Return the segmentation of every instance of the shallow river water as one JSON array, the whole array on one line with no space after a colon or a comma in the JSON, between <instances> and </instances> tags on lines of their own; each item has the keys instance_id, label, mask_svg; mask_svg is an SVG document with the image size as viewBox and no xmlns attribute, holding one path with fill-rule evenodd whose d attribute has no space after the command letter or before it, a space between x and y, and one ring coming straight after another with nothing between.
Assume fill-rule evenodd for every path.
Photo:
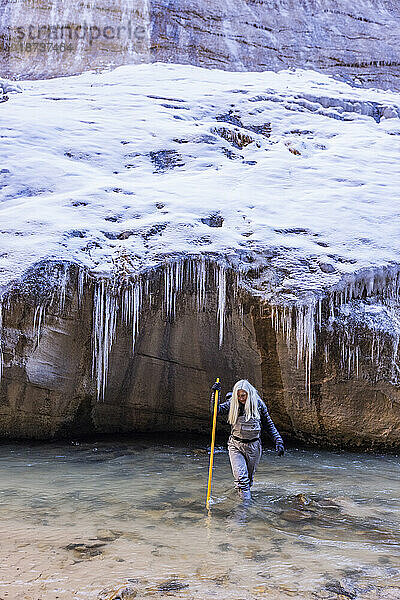
<instances>
[{"instance_id":1,"label":"shallow river water","mask_svg":"<svg viewBox=\"0 0 400 600\"><path fill-rule=\"evenodd\" d=\"M36 445L0 445L0 599L55 600L120 598L116 590L121 587L122 598L180 598L246 600L260 598L283 600L291 598L324 599L400 600L400 465L397 457L364 455L290 449L282 459L269 449L265 450L255 479L253 503L246 508L234 495L228 456L225 448L218 448L215 458L212 508L208 513L204 507L209 457L202 442L175 442L153 439Z\"/></svg>"}]
</instances>

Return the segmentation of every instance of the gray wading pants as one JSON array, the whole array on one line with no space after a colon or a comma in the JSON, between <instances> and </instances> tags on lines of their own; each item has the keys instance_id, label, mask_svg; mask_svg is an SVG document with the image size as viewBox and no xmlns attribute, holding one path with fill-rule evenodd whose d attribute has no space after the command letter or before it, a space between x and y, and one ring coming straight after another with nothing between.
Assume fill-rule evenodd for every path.
<instances>
[{"instance_id":1,"label":"gray wading pants","mask_svg":"<svg viewBox=\"0 0 400 600\"><path fill-rule=\"evenodd\" d=\"M230 435L228 442L228 451L236 489L240 492L244 492L249 494L255 471L261 458L262 448L260 440L248 443L241 442L234 439Z\"/></svg>"}]
</instances>

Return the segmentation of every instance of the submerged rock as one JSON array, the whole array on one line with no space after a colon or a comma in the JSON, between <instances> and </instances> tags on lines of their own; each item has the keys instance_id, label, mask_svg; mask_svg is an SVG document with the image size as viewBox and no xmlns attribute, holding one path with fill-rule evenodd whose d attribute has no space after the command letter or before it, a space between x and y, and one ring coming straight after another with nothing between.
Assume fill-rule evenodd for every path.
<instances>
[{"instance_id":1,"label":"submerged rock","mask_svg":"<svg viewBox=\"0 0 400 600\"><path fill-rule=\"evenodd\" d=\"M121 537L122 533L122 532L115 531L106 529L100 529L102 530L98 530L96 535L97 539L98 539L103 542L110 542L114 541L120 537Z\"/></svg>"},{"instance_id":2,"label":"submerged rock","mask_svg":"<svg viewBox=\"0 0 400 600\"><path fill-rule=\"evenodd\" d=\"M83 543L73 543L66 545L65 549L73 552L74 556L78 559L90 559L103 554L102 548L106 545L103 543L98 543L90 544L82 542Z\"/></svg>"},{"instance_id":3,"label":"submerged rock","mask_svg":"<svg viewBox=\"0 0 400 600\"><path fill-rule=\"evenodd\" d=\"M136 597L138 592L135 586L130 584L124 584L120 586L115 588L107 588L101 591L98 596L98 600L132 600Z\"/></svg>"},{"instance_id":4,"label":"submerged rock","mask_svg":"<svg viewBox=\"0 0 400 600\"><path fill-rule=\"evenodd\" d=\"M230 581L230 574L231 570L223 567L225 566L206 564L204 564L196 570L196 574L197 578L203 581L208 581L220 586L225 585Z\"/></svg>"},{"instance_id":5,"label":"submerged rock","mask_svg":"<svg viewBox=\"0 0 400 600\"><path fill-rule=\"evenodd\" d=\"M162 593L166 593L170 592L179 591L189 587L189 584L182 581L176 578L172 578L157 586L158 591Z\"/></svg>"},{"instance_id":6,"label":"submerged rock","mask_svg":"<svg viewBox=\"0 0 400 600\"><path fill-rule=\"evenodd\" d=\"M280 518L286 521L295 523L299 523L303 521L309 521L315 519L316 515L308 511L285 510L280 514Z\"/></svg>"},{"instance_id":7,"label":"submerged rock","mask_svg":"<svg viewBox=\"0 0 400 600\"><path fill-rule=\"evenodd\" d=\"M326 584L325 589L336 594L341 597L348 598L348 599L353 600L357 597L357 593L355 592L349 591L344 588L341 584L340 582L331 582L331 583Z\"/></svg>"}]
</instances>

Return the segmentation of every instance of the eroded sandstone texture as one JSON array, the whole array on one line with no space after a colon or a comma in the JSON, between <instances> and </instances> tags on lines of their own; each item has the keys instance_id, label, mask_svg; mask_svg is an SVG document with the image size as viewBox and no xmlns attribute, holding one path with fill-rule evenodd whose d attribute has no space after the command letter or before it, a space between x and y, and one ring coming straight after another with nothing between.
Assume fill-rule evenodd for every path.
<instances>
[{"instance_id":1,"label":"eroded sandstone texture","mask_svg":"<svg viewBox=\"0 0 400 600\"><path fill-rule=\"evenodd\" d=\"M365 328L353 333L359 341L357 364L350 365L355 356L340 343L340 331L321 327L307 387L304 363L297 364L296 338L289 340L273 324L272 309L247 293L239 295L234 292L233 283L227 274L226 297L222 296L212 264L207 266L204 289L199 300L198 276L193 277L194 267L184 263L185 276L193 279L193 285L183 282L178 295L167 298L164 285L170 276L164 267L150 274L142 289L152 301L143 300L134 352L132 348L132 326L124 321L122 303L115 315L115 336L109 352L93 360L93 330L107 332L111 313L106 295L99 296L99 283L83 277L76 266L42 263L29 271L24 280L12 289L3 308L3 343L4 365L0 399L0 436L4 438L25 438L48 439L66 436L75 437L96 432L122 432L149 431L210 433L209 388L217 375L222 379L224 392L228 391L236 380L246 377L261 391L273 418L285 438L334 447L393 450L400 448L400 391L385 369L390 367L389 342L381 347L378 370L371 357L372 332ZM104 398L96 383L96 365L108 363ZM219 347L220 330L217 315L224 308L223 344ZM94 313L95 298L100 298L106 311ZM221 430L227 427L221 418Z\"/></svg>"},{"instance_id":2,"label":"eroded sandstone texture","mask_svg":"<svg viewBox=\"0 0 400 600\"><path fill-rule=\"evenodd\" d=\"M349 0L241 0L218 2L206 2L202 0L137 0L130 2L104 0L87 3L6 0L0 11L0 34L2 42L1 65L2 75L8 77L42 77L71 74L112 65L159 61L233 70L276 70L291 67L309 68L342 75L349 80L368 86L399 89L400 41L400 5L392 0L366 0L354 3ZM67 48L59 45L66 42Z\"/></svg>"}]
</instances>

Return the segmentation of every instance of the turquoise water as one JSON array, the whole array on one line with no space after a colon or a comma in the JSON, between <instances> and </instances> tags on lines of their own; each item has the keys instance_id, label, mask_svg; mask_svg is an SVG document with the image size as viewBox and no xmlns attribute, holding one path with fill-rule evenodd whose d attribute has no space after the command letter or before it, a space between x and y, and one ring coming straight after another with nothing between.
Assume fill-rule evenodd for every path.
<instances>
[{"instance_id":1,"label":"turquoise water","mask_svg":"<svg viewBox=\"0 0 400 600\"><path fill-rule=\"evenodd\" d=\"M349 598L400 598L400 465L396 456L376 456L291 449L282 459L269 449L264 451L253 489L254 502L247 508L239 502L233 490L228 454L224 448L218 448L215 457L212 506L209 512L204 509L209 458L203 442L177 442L141 439L124 441L106 440L95 443L34 445L4 445L0 447L0 487L1 551L0 598L26 598L34 600L107 598L108 591L128 583L135 588L136 597L172 595L184 598L228 598L233 600L262 598L339 598L343 590Z\"/></svg>"}]
</instances>

